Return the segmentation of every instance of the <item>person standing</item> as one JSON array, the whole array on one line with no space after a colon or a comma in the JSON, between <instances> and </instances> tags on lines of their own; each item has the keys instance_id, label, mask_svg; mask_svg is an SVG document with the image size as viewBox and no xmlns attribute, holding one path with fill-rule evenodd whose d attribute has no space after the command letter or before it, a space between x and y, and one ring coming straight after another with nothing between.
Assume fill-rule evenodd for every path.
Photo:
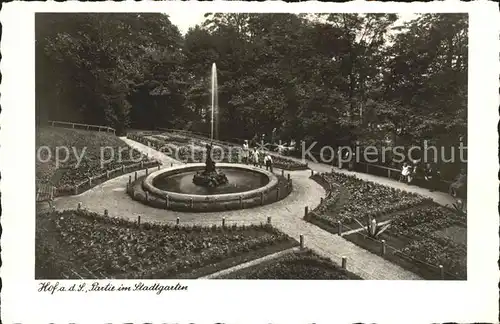
<instances>
[{"instance_id":1,"label":"person standing","mask_svg":"<svg viewBox=\"0 0 500 324\"><path fill-rule=\"evenodd\" d=\"M248 164L249 162L249 152L250 154L248 140L245 140L243 146L243 160L245 164Z\"/></svg>"},{"instance_id":2,"label":"person standing","mask_svg":"<svg viewBox=\"0 0 500 324\"><path fill-rule=\"evenodd\" d=\"M437 184L437 179L438 173L433 166L429 163L427 163L426 166L424 173L424 178L430 191L432 192L436 190Z\"/></svg>"},{"instance_id":3,"label":"person standing","mask_svg":"<svg viewBox=\"0 0 500 324\"><path fill-rule=\"evenodd\" d=\"M260 159L259 152L255 147L253 154L253 158L254 166L256 166L256 167L260 165Z\"/></svg>"},{"instance_id":4,"label":"person standing","mask_svg":"<svg viewBox=\"0 0 500 324\"><path fill-rule=\"evenodd\" d=\"M264 163L266 168L266 170L270 170L271 174L273 171L273 167L272 163L273 163L271 156L267 153L264 159Z\"/></svg>"}]
</instances>

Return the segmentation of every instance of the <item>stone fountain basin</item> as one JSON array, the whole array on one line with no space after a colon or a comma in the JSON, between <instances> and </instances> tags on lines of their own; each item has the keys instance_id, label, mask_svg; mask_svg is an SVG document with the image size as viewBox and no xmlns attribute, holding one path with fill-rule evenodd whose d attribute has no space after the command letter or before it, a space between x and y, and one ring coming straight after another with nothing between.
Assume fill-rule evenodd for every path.
<instances>
[{"instance_id":1,"label":"stone fountain basin","mask_svg":"<svg viewBox=\"0 0 500 324\"><path fill-rule=\"evenodd\" d=\"M269 179L267 184L256 189L234 193L203 195L173 192L164 190L157 188L154 184L155 179L167 177L186 172L201 171L205 169L205 163L192 163L190 164L182 165L156 171L147 176L144 180L142 186L144 190L157 197L164 199L168 196L171 201L184 202L190 204L199 203L201 202L206 203L210 201L220 203L238 200L246 200L256 198L260 198L262 194L267 194L275 191L278 186L278 178L272 173L260 168L243 164L225 163L216 163L216 169L222 172L226 169L248 171L255 172L265 176Z\"/></svg>"}]
</instances>

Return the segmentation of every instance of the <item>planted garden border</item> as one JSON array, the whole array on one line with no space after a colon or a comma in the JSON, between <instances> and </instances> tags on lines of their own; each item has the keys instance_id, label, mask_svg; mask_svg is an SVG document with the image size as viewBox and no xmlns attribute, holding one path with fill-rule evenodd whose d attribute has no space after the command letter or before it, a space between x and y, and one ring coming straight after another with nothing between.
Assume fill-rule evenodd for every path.
<instances>
[{"instance_id":1,"label":"planted garden border","mask_svg":"<svg viewBox=\"0 0 500 324\"><path fill-rule=\"evenodd\" d=\"M82 210L66 210L68 211L37 214L37 223L36 256L36 279L134 279L196 278L209 274L283 250L298 246L298 242L268 224L244 226L182 226L161 224L132 222L119 218L113 218ZM102 244L102 230L111 227L111 232L105 234L105 238L113 241L111 253L126 242L133 251L150 247L161 248L160 242L163 236L173 244L187 245L185 253L165 263L157 264L151 261L148 254L138 254L145 259L138 261L150 265L150 269L146 269L116 273L109 265L99 267L79 262L81 253L85 254L85 250L74 250L74 235L79 232L73 227L83 221L91 228L91 235L97 235L97 244ZM206 246L205 239L214 239L218 237L218 233L229 235L227 239L243 235L247 231L248 238L226 246ZM82 240L94 243L86 231ZM198 242L191 242L188 235L196 235ZM253 237L253 231L260 232L261 236ZM148 238L144 247L144 232ZM73 231L68 234L64 232L68 228ZM173 246L169 246L170 251L176 251ZM203 243L199 248L193 245ZM69 226L62 223L70 221ZM121 235L113 237L113 233ZM208 233L204 239L203 233ZM102 257L98 260L108 260ZM61 245L60 239L65 240ZM106 254L105 247L102 252Z\"/></svg>"},{"instance_id":2,"label":"planted garden border","mask_svg":"<svg viewBox=\"0 0 500 324\"><path fill-rule=\"evenodd\" d=\"M321 257L309 249L294 250L287 253L276 258L264 261L246 268L240 269L224 275L217 277L217 279L251 279L274 280L284 279L307 280L363 280L359 276L344 269L333 263L330 259ZM300 267L307 267L306 271Z\"/></svg>"},{"instance_id":3,"label":"planted garden border","mask_svg":"<svg viewBox=\"0 0 500 324\"><path fill-rule=\"evenodd\" d=\"M132 133L127 134L127 138L136 141L140 143L151 147L165 154L167 154L161 149L168 145L167 140L163 140L156 138L156 140L145 138L148 136L157 136L162 134L160 133L155 133L151 132L151 133L132 134ZM289 171L296 171L305 170L309 169L308 163L298 163L295 161L286 158L271 152L269 153L274 157L273 162L274 167L277 168ZM229 146L233 146L242 147L238 144L232 144L224 142L216 141L212 141L217 145L226 148ZM203 139L196 137L191 137L198 141L211 141L207 138ZM204 161L187 161L187 163L198 163ZM284 160L282 162L276 160L278 159ZM231 161L227 161L227 163L235 163ZM163 145L159 143L163 141Z\"/></svg>"},{"instance_id":4,"label":"planted garden border","mask_svg":"<svg viewBox=\"0 0 500 324\"><path fill-rule=\"evenodd\" d=\"M315 181L323 187L327 193L327 195L316 208L307 214L304 219L309 222L333 234L342 234L345 228L351 230L360 228L360 225L355 221L351 219L350 222L335 221L334 219L341 210L344 204L349 198L349 194L348 190L337 184L333 184L325 180L325 173L313 174L310 178ZM432 200L428 199L422 197L422 201L409 205L405 205L400 209L390 206L371 216L375 216L378 222L382 222L390 219L400 212L403 211L419 208L433 203ZM369 213L361 216L358 220L364 222ZM393 189L376 183L369 182L371 185L384 187ZM399 192L397 189L392 191Z\"/></svg>"},{"instance_id":5,"label":"planted garden border","mask_svg":"<svg viewBox=\"0 0 500 324\"><path fill-rule=\"evenodd\" d=\"M466 246L461 247L448 238L438 237L434 234L419 234L417 229L413 227L409 227L402 232L390 227L378 239L370 237L361 232L350 233L342 236L347 240L375 254L377 254L409 271L414 272L425 279L432 280L467 280L466 257ZM424 250L419 251L423 258L442 253L450 253L443 259L456 265L460 263L453 255L463 249L465 250L465 259L461 261L465 264L465 268L460 268L458 272L452 273L446 266L433 264L408 255L404 251L405 247L410 246L410 243L417 243L417 247L423 241L430 242L440 246L440 250ZM432 232L444 228L452 226L457 226L466 229L466 223L456 217L451 216L452 210L445 218L432 220L420 223L416 226L428 226ZM406 217L411 212L405 211L401 211L395 220ZM440 206L435 207L447 210L448 208ZM435 223L441 223L436 228Z\"/></svg>"}]
</instances>

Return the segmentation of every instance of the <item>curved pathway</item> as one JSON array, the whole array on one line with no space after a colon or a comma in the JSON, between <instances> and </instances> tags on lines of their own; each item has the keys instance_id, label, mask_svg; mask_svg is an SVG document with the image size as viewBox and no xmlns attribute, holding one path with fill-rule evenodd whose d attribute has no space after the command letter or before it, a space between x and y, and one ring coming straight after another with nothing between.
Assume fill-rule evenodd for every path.
<instances>
[{"instance_id":1,"label":"curved pathway","mask_svg":"<svg viewBox=\"0 0 500 324\"><path fill-rule=\"evenodd\" d=\"M204 225L221 224L223 216L227 224L235 223L239 225L266 222L268 215L272 217L271 221L273 226L297 240L303 234L305 246L340 265L342 257L347 257L348 261L347 269L365 279L371 280L375 279L392 280L402 279L407 280L422 279L416 275L384 259L361 248L337 235L325 231L314 225L303 220L305 205L311 210L320 203L320 198L325 196L325 190L318 184L309 178L311 170L289 172L294 184L294 189L290 195L282 200L273 204L247 209L223 212L207 213L185 213L153 208L132 200L124 190L128 181L129 174L112 179L77 196L61 197L55 199L55 208L60 209L74 209L81 201L83 208L94 212L103 213L105 208L109 211L109 215L134 220L140 215L142 221L168 223L175 222L178 216L182 225ZM123 139L127 144L157 159L166 167L180 163L167 156L144 145L127 139ZM322 166L309 162L311 169L320 172L329 172L332 168L326 165ZM145 170L138 173L144 174Z\"/></svg>"}]
</instances>

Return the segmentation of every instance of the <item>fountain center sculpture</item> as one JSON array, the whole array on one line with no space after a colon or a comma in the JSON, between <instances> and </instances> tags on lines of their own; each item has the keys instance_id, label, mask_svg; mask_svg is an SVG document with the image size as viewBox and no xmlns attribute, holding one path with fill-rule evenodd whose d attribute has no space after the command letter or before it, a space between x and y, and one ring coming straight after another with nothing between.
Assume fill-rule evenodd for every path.
<instances>
[{"instance_id":1,"label":"fountain center sculpture","mask_svg":"<svg viewBox=\"0 0 500 324\"><path fill-rule=\"evenodd\" d=\"M215 163L212 159L212 145L207 143L206 147L206 151L207 155L205 163L205 167L204 171L196 173L193 178L193 183L200 186L211 187L213 188L222 185L229 183L227 177L223 172L218 172L215 168Z\"/></svg>"}]
</instances>

